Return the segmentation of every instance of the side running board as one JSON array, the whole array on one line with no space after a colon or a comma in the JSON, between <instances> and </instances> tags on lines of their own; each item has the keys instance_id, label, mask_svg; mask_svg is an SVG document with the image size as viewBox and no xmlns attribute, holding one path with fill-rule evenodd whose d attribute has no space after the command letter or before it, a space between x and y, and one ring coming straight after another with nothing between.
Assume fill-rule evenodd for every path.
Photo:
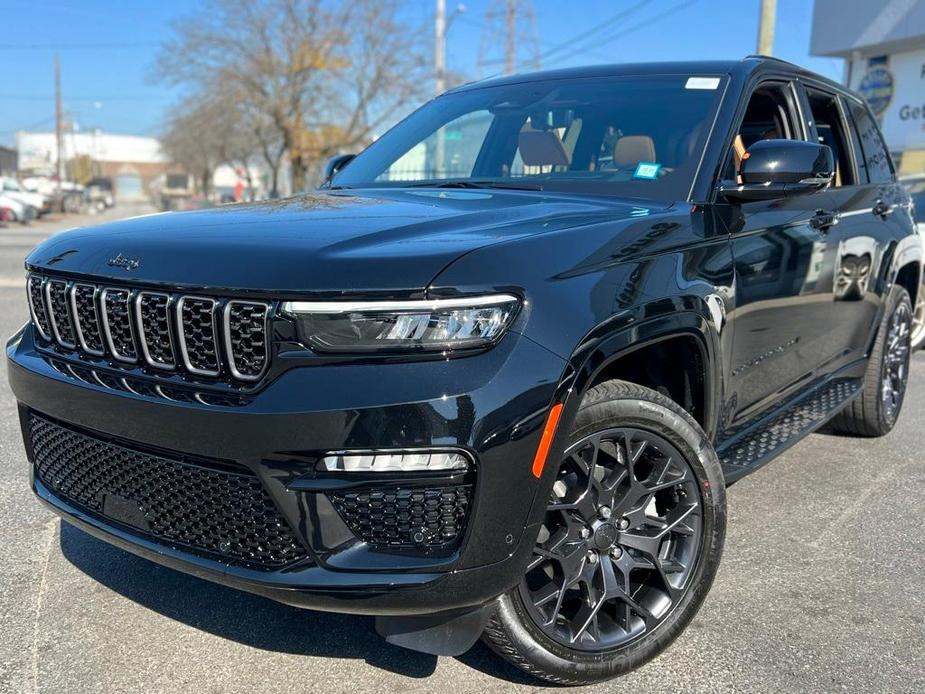
<instances>
[{"instance_id":1,"label":"side running board","mask_svg":"<svg viewBox=\"0 0 925 694\"><path fill-rule=\"evenodd\" d=\"M861 391L861 380L854 378L838 378L827 382L794 401L790 406L757 421L723 443L717 451L728 484L748 474L769 461L820 427L851 402Z\"/></svg>"}]
</instances>

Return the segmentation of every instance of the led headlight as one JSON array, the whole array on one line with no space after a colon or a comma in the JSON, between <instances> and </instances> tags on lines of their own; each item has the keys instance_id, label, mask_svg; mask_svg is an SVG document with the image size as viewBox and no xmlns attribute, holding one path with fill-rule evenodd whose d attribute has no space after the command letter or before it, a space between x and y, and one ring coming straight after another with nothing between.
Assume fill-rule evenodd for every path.
<instances>
[{"instance_id":1,"label":"led headlight","mask_svg":"<svg viewBox=\"0 0 925 694\"><path fill-rule=\"evenodd\" d=\"M334 453L326 455L320 462L321 469L331 472L406 472L464 470L468 469L468 459L460 452L435 452L426 450L419 452L404 452Z\"/></svg>"},{"instance_id":2,"label":"led headlight","mask_svg":"<svg viewBox=\"0 0 925 694\"><path fill-rule=\"evenodd\" d=\"M300 338L318 350L336 352L404 351L443 351L478 348L498 341L517 311L520 302L514 295L495 295L449 299L354 302L285 302L282 310L296 319Z\"/></svg>"}]
</instances>

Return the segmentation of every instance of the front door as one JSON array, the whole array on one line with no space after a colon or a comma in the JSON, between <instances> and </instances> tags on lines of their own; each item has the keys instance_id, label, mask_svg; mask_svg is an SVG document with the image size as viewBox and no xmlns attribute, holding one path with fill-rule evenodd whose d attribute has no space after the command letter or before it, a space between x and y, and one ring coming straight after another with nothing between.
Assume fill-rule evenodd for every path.
<instances>
[{"instance_id":1,"label":"front door","mask_svg":"<svg viewBox=\"0 0 925 694\"><path fill-rule=\"evenodd\" d=\"M832 283L834 263L827 251L826 227L816 214L822 204L816 193L775 200L720 205L721 215L727 222L735 265L735 303L729 317L734 333L726 403L726 427L733 426L779 403L782 398L813 379L837 348L829 336L834 302ZM795 85L783 81L759 84L751 96L741 125L731 147L730 163L725 178L734 178L745 149L759 139L806 139L806 130L799 116L799 99Z\"/></svg>"}]
</instances>

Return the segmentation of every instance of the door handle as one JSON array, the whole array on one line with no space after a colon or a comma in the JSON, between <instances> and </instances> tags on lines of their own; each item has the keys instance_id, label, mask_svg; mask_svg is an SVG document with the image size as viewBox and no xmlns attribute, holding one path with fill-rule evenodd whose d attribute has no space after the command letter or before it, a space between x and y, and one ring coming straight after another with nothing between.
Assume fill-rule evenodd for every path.
<instances>
[{"instance_id":1,"label":"door handle","mask_svg":"<svg viewBox=\"0 0 925 694\"><path fill-rule=\"evenodd\" d=\"M877 201L872 209L872 213L882 219L886 219L893 211L893 207L882 200L877 200Z\"/></svg>"},{"instance_id":2,"label":"door handle","mask_svg":"<svg viewBox=\"0 0 925 694\"><path fill-rule=\"evenodd\" d=\"M822 233L827 233L830 228L839 222L839 218L836 212L827 211L820 209L818 209L810 220L810 226Z\"/></svg>"}]
</instances>

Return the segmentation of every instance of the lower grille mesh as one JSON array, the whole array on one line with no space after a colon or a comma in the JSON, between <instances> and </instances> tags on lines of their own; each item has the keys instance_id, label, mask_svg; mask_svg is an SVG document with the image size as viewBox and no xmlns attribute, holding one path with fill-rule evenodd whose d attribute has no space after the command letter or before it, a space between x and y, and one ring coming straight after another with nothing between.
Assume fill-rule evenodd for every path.
<instances>
[{"instance_id":1,"label":"lower grille mesh","mask_svg":"<svg viewBox=\"0 0 925 694\"><path fill-rule=\"evenodd\" d=\"M387 548L444 548L458 544L464 530L470 501L471 486L466 484L421 488L370 489L358 492L335 492L328 495L338 512L356 536L373 546Z\"/></svg>"},{"instance_id":2,"label":"lower grille mesh","mask_svg":"<svg viewBox=\"0 0 925 694\"><path fill-rule=\"evenodd\" d=\"M256 476L248 472L238 472L189 464L120 446L57 424L35 414L29 414L29 424L37 477L56 495L74 505L107 519L127 525L168 544L178 543L196 551L263 568L283 566L307 556Z\"/></svg>"}]
</instances>

